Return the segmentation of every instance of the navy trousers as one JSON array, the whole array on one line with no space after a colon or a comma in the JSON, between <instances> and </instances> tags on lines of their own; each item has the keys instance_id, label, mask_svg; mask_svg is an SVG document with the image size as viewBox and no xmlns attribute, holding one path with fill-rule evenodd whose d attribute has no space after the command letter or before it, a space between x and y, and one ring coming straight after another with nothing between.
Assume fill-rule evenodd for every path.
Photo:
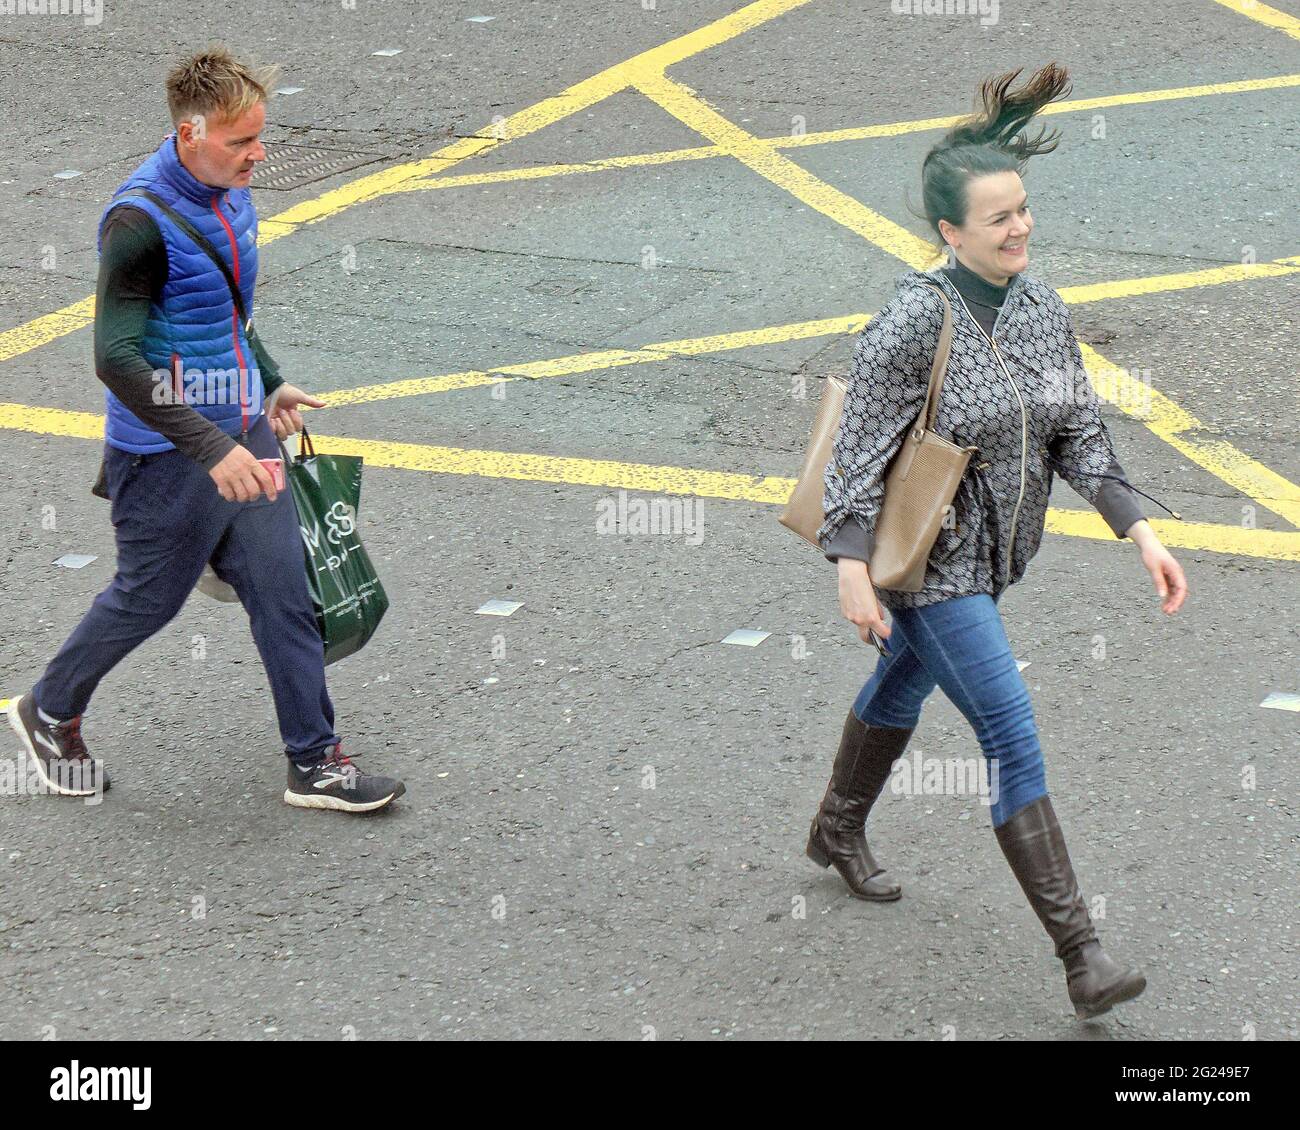
<instances>
[{"instance_id":1,"label":"navy trousers","mask_svg":"<svg viewBox=\"0 0 1300 1130\"><path fill-rule=\"evenodd\" d=\"M269 680L286 755L310 761L339 740L333 731L334 711L326 687L323 646L307 588L303 547L294 504L287 489L271 504L264 495L249 504L225 501L206 470L176 450L139 456L107 446L106 477L117 549L117 573L51 662L33 691L34 702L48 714L60 719L82 715L101 679L138 645L165 626L183 606L209 560L218 576L238 592ZM249 431L249 447L259 459L281 454L266 416L260 416ZM219 675L211 675L195 701L202 710L219 716L230 709Z\"/></svg>"}]
</instances>

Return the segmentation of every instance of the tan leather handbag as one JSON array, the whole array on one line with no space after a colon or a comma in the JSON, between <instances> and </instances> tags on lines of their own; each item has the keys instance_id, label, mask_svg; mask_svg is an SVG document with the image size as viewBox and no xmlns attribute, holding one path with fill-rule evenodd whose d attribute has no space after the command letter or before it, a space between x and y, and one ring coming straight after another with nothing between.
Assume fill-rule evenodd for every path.
<instances>
[{"instance_id":1,"label":"tan leather handbag","mask_svg":"<svg viewBox=\"0 0 1300 1130\"><path fill-rule=\"evenodd\" d=\"M942 289L935 287L944 302L944 316L923 409L907 433L886 474L884 498L875 528L875 542L868 568L874 586L892 590L917 593L923 586L926 564L964 472L977 446L961 447L931 431L943 386L952 337L951 305ZM824 471L834 456L834 442L840 426L848 385L843 378L831 377L825 383L806 458L795 488L778 521L818 548L817 532L823 523Z\"/></svg>"}]
</instances>

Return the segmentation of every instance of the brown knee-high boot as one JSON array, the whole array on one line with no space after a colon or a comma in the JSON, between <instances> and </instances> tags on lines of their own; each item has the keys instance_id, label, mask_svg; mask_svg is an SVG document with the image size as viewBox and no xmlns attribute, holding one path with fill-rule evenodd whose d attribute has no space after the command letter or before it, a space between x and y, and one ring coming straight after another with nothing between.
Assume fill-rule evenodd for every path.
<instances>
[{"instance_id":1,"label":"brown knee-high boot","mask_svg":"<svg viewBox=\"0 0 1300 1130\"><path fill-rule=\"evenodd\" d=\"M1103 952L1076 879L1061 830L1049 798L1044 796L1017 811L1009 820L994 830L997 840L1036 915L1055 944L1056 956L1063 961L1067 978L1067 990L1078 1017L1085 1020L1108 1011L1114 1005L1138 996L1146 988L1146 979L1140 972L1122 967Z\"/></svg>"},{"instance_id":2,"label":"brown knee-high boot","mask_svg":"<svg viewBox=\"0 0 1300 1130\"><path fill-rule=\"evenodd\" d=\"M914 729L866 725L850 710L845 722L830 781L817 815L813 819L805 854L821 867L834 866L857 898L873 901L890 901L901 897L901 887L893 882L872 856L864 833L865 821L889 774L892 765L904 749Z\"/></svg>"}]
</instances>

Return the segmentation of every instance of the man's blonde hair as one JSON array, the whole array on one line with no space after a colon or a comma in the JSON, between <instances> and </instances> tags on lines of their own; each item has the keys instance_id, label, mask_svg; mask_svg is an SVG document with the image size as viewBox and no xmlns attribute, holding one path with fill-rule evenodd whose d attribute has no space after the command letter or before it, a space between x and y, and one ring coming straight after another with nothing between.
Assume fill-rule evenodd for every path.
<instances>
[{"instance_id":1,"label":"man's blonde hair","mask_svg":"<svg viewBox=\"0 0 1300 1130\"><path fill-rule=\"evenodd\" d=\"M177 64L167 76L166 87L170 112L174 125L197 117L214 122L235 120L260 101L265 101L278 70L276 66L245 67L224 46L213 46L195 54Z\"/></svg>"}]
</instances>

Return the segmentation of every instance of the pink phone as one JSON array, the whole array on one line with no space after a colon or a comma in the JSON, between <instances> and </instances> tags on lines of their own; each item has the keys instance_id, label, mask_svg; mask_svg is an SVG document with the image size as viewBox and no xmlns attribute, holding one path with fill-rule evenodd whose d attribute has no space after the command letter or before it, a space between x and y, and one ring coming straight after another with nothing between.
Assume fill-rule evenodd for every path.
<instances>
[{"instance_id":1,"label":"pink phone","mask_svg":"<svg viewBox=\"0 0 1300 1130\"><path fill-rule=\"evenodd\" d=\"M271 476L276 491L284 491L286 487L283 460L279 458L264 458L257 460L268 472Z\"/></svg>"}]
</instances>

